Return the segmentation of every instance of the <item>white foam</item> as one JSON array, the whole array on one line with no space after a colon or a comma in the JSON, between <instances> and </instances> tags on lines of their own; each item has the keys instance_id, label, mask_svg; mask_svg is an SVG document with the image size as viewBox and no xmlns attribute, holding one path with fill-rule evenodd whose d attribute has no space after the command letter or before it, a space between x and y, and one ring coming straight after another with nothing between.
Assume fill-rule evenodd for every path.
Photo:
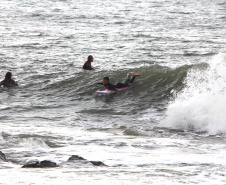
<instances>
[{"instance_id":1,"label":"white foam","mask_svg":"<svg viewBox=\"0 0 226 185\"><path fill-rule=\"evenodd\" d=\"M176 129L203 131L213 134L226 133L226 103L226 54L221 53L216 55L213 59L209 61L209 67L205 69L193 69L189 71L187 77L185 81L185 87L183 91L176 97L174 101L170 104L166 113L166 118L161 122L161 126L168 127Z\"/></svg>"}]
</instances>

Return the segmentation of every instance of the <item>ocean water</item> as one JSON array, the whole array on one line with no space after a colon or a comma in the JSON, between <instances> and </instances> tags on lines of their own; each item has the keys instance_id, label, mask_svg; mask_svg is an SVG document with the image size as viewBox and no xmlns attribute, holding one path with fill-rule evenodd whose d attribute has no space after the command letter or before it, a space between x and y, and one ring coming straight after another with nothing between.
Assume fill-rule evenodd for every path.
<instances>
[{"instance_id":1,"label":"ocean water","mask_svg":"<svg viewBox=\"0 0 226 185\"><path fill-rule=\"evenodd\" d=\"M204 184L218 185L225 184L226 172L226 105L226 0L181 1L177 0L140 0L116 1L104 0L0 0L0 78L3 79L6 72L11 71L19 86L14 88L0 88L0 151L6 155L8 162L0 161L0 185L25 184L121 184L125 185L150 184ZM136 78L134 86L130 90L108 95L98 95L95 91L105 89L94 82L101 82L104 76L109 76L112 83L122 81L130 71L142 75ZM26 162L48 160L58 163L59 167L53 168L21 168ZM66 162L71 155L78 155L90 161L101 161L108 166L95 166L78 162ZM83 64L90 54L94 56L93 71L82 71Z\"/></svg>"}]
</instances>

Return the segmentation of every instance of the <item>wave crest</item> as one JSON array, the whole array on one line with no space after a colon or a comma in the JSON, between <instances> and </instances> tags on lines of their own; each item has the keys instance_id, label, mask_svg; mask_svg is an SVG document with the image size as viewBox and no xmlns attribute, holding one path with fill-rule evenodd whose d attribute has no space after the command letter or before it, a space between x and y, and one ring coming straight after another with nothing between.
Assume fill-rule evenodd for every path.
<instances>
[{"instance_id":1,"label":"wave crest","mask_svg":"<svg viewBox=\"0 0 226 185\"><path fill-rule=\"evenodd\" d=\"M210 134L219 134L226 133L226 107L225 103L226 99L226 54L220 53L210 60L206 69L190 69L184 83L185 87L178 95L170 104L166 112L166 118L162 121L161 126L167 127L175 129L189 130L193 130L199 132L206 132Z\"/></svg>"}]
</instances>

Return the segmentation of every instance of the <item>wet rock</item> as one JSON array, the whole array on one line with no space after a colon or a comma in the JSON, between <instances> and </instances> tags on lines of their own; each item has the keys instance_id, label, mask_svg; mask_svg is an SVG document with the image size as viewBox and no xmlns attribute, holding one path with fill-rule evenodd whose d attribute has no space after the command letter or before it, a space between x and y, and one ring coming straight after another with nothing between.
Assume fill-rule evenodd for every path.
<instances>
[{"instance_id":1,"label":"wet rock","mask_svg":"<svg viewBox=\"0 0 226 185\"><path fill-rule=\"evenodd\" d=\"M6 158L5 154L0 151L0 160L5 161L3 162L8 162L7 158Z\"/></svg>"},{"instance_id":2,"label":"wet rock","mask_svg":"<svg viewBox=\"0 0 226 185\"><path fill-rule=\"evenodd\" d=\"M21 167L24 168L47 168L54 167L58 167L58 165L54 162L52 162L47 160L43 160L45 161L37 162L39 161L35 162L29 162L23 166Z\"/></svg>"},{"instance_id":3,"label":"wet rock","mask_svg":"<svg viewBox=\"0 0 226 185\"><path fill-rule=\"evenodd\" d=\"M108 166L103 163L104 162L98 161L89 161L80 156L76 155L72 155L67 161L68 162L74 162L72 163L79 165L79 166L83 166L87 165L85 166L90 166L90 164L94 165L95 166Z\"/></svg>"},{"instance_id":4,"label":"wet rock","mask_svg":"<svg viewBox=\"0 0 226 185\"><path fill-rule=\"evenodd\" d=\"M72 155L68 160L68 161L81 160L87 160L85 159L84 158L77 155Z\"/></svg>"},{"instance_id":5,"label":"wet rock","mask_svg":"<svg viewBox=\"0 0 226 185\"><path fill-rule=\"evenodd\" d=\"M67 161L61 164L61 165L67 167L65 166L69 166L73 168L89 167L91 166L90 162L82 157L77 155L72 155Z\"/></svg>"},{"instance_id":6,"label":"wet rock","mask_svg":"<svg viewBox=\"0 0 226 185\"><path fill-rule=\"evenodd\" d=\"M45 160L40 162L40 166L45 168L48 167L57 167L57 164L54 162L49 161Z\"/></svg>"},{"instance_id":7,"label":"wet rock","mask_svg":"<svg viewBox=\"0 0 226 185\"><path fill-rule=\"evenodd\" d=\"M108 166L103 163L104 162L99 161L89 161L95 166Z\"/></svg>"},{"instance_id":8,"label":"wet rock","mask_svg":"<svg viewBox=\"0 0 226 185\"><path fill-rule=\"evenodd\" d=\"M40 167L40 163L39 162L35 162L33 163L29 162L23 166L21 167L24 168L39 168Z\"/></svg>"}]
</instances>

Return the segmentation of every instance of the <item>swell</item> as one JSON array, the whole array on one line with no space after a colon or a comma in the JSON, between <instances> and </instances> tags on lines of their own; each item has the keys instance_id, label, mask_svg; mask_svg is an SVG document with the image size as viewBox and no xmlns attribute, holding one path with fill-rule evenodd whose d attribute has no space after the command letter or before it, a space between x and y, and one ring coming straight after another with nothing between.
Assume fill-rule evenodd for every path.
<instances>
[{"instance_id":1,"label":"swell","mask_svg":"<svg viewBox=\"0 0 226 185\"><path fill-rule=\"evenodd\" d=\"M160 101L171 98L174 93L180 91L183 87L183 82L187 74L188 70L194 67L205 67L205 64L200 64L198 65L186 65L176 68L171 68L163 66L157 65L152 66L133 69L133 72L141 74L141 76L136 78L134 88L132 88L131 93L137 98L143 98L146 100L147 98L152 101ZM60 97L68 98L72 100L75 99L80 100L93 98L97 96L95 92L101 89L105 89L105 87L100 85L95 85L95 82L101 82L104 76L110 76L110 82L114 84L114 83L119 82L124 80L124 79L131 70L120 70L118 71L81 71L75 74L69 76L63 79L58 78L60 79L53 81L49 79L49 83L44 86L40 86L39 91L45 94L52 95ZM50 74L48 78L52 77Z\"/></svg>"},{"instance_id":2,"label":"swell","mask_svg":"<svg viewBox=\"0 0 226 185\"><path fill-rule=\"evenodd\" d=\"M135 114L139 111L144 111L152 107L160 111L164 111L169 101L181 91L184 87L184 81L187 75L187 72L192 68L203 68L207 66L206 64L200 64L198 65L186 65L175 68L170 68L165 66L155 65L147 66L133 69L132 72L141 74L141 76L135 79L134 87L126 91L104 96L96 94L96 91L105 89L104 86L94 84L97 82L101 82L104 76L109 76L111 84L125 80L124 79L131 70L105 71L101 71L97 70L93 71L85 71L81 70L75 73L66 74L61 72L57 73L51 73L40 75L34 74L24 79L27 83L32 82L28 87L28 85L20 86L16 89L9 90L1 89L3 95L7 97L12 93L18 90L16 101L10 109L11 110L4 110L4 105L1 110L5 112L11 111L24 112L27 114L35 110L39 112L43 110L43 114L54 109L60 110L65 108L76 109L76 112L81 112L89 114L94 112L100 115L104 113L108 114L121 115ZM2 104L6 105L10 103L5 100L2 100Z\"/></svg>"}]
</instances>

